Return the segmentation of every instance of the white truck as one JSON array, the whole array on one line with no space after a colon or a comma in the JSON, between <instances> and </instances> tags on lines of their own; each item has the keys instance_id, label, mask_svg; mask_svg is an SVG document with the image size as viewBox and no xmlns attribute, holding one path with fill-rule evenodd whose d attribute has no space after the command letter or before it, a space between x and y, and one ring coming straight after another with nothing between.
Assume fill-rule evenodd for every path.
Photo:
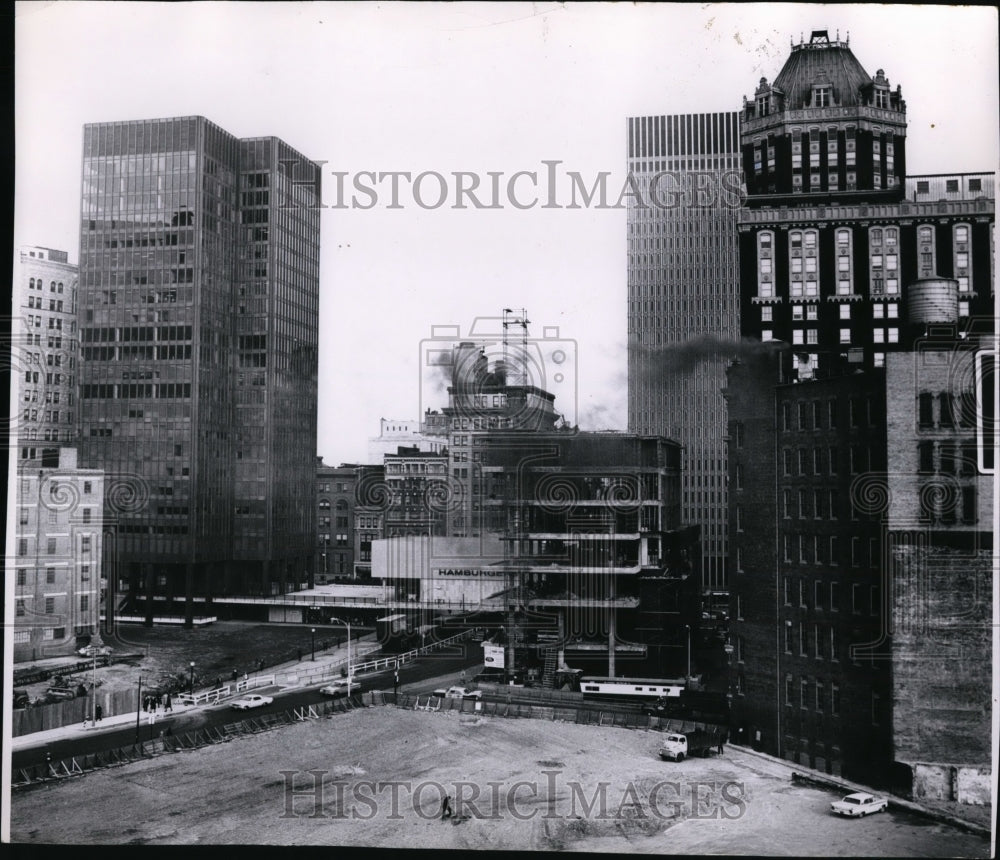
<instances>
[{"instance_id":1,"label":"white truck","mask_svg":"<svg viewBox=\"0 0 1000 860\"><path fill-rule=\"evenodd\" d=\"M706 758L713 748L718 746L718 739L716 735L701 729L695 729L690 731L678 732L669 732L664 737L659 753L661 759L681 762L686 757L699 754Z\"/></svg>"}]
</instances>

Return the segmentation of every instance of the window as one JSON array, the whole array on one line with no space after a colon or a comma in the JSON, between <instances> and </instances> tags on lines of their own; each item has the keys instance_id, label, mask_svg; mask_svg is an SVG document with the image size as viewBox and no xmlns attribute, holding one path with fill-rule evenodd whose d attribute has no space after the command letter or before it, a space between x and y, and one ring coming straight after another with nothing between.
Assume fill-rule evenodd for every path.
<instances>
[{"instance_id":1,"label":"window","mask_svg":"<svg viewBox=\"0 0 1000 860\"><path fill-rule=\"evenodd\" d=\"M773 310L771 306L761 307L761 318L762 322L769 322L773 321Z\"/></svg>"},{"instance_id":2,"label":"window","mask_svg":"<svg viewBox=\"0 0 1000 860\"><path fill-rule=\"evenodd\" d=\"M89 595L80 595L80 612L87 612L89 609Z\"/></svg>"},{"instance_id":3,"label":"window","mask_svg":"<svg viewBox=\"0 0 1000 860\"><path fill-rule=\"evenodd\" d=\"M791 581L790 577L786 575L787 576L783 576L783 587L784 605L791 605Z\"/></svg>"},{"instance_id":4,"label":"window","mask_svg":"<svg viewBox=\"0 0 1000 860\"><path fill-rule=\"evenodd\" d=\"M839 335L840 343L845 344L849 344L851 341L851 332L850 328L841 328L839 331Z\"/></svg>"},{"instance_id":5,"label":"window","mask_svg":"<svg viewBox=\"0 0 1000 860\"><path fill-rule=\"evenodd\" d=\"M809 649L808 634L808 628L803 622L799 622L798 628L799 638L799 656L808 656Z\"/></svg>"},{"instance_id":6,"label":"window","mask_svg":"<svg viewBox=\"0 0 1000 860\"><path fill-rule=\"evenodd\" d=\"M823 682L817 680L814 687L815 693L815 711L822 712L825 708L825 702L824 698L825 686Z\"/></svg>"},{"instance_id":7,"label":"window","mask_svg":"<svg viewBox=\"0 0 1000 860\"><path fill-rule=\"evenodd\" d=\"M823 583L819 580L814 580L814 607L817 609L822 609L823 599Z\"/></svg>"},{"instance_id":8,"label":"window","mask_svg":"<svg viewBox=\"0 0 1000 860\"><path fill-rule=\"evenodd\" d=\"M840 686L836 683L831 683L831 693L830 710L832 716L840 716Z\"/></svg>"},{"instance_id":9,"label":"window","mask_svg":"<svg viewBox=\"0 0 1000 860\"><path fill-rule=\"evenodd\" d=\"M785 679L785 695L786 705L790 707L793 706L793 702L794 680L792 675L788 674Z\"/></svg>"},{"instance_id":10,"label":"window","mask_svg":"<svg viewBox=\"0 0 1000 860\"><path fill-rule=\"evenodd\" d=\"M809 705L808 696L808 680L803 677L800 681L800 706L802 710L808 709Z\"/></svg>"},{"instance_id":11,"label":"window","mask_svg":"<svg viewBox=\"0 0 1000 860\"><path fill-rule=\"evenodd\" d=\"M839 318L842 320L850 320L851 316L851 308L849 304L842 304L839 308Z\"/></svg>"},{"instance_id":12,"label":"window","mask_svg":"<svg viewBox=\"0 0 1000 860\"><path fill-rule=\"evenodd\" d=\"M55 574L55 568L50 566L51 567L46 567L46 584L54 584L56 579Z\"/></svg>"},{"instance_id":13,"label":"window","mask_svg":"<svg viewBox=\"0 0 1000 860\"><path fill-rule=\"evenodd\" d=\"M45 614L49 615L54 614L55 608L55 601L54 597L46 597L44 601L44 610Z\"/></svg>"},{"instance_id":14,"label":"window","mask_svg":"<svg viewBox=\"0 0 1000 860\"><path fill-rule=\"evenodd\" d=\"M830 591L829 608L831 612L835 612L839 611L839 582L833 580L830 584Z\"/></svg>"}]
</instances>

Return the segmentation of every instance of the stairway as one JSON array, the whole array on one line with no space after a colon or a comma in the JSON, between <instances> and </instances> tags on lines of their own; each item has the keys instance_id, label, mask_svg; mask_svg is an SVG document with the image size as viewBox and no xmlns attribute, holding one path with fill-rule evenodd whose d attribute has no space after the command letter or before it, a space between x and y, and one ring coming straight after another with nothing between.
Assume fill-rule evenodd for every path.
<instances>
[{"instance_id":1,"label":"stairway","mask_svg":"<svg viewBox=\"0 0 1000 860\"><path fill-rule=\"evenodd\" d=\"M553 689L554 683L557 666L557 648L552 647L546 649L541 685L543 689Z\"/></svg>"}]
</instances>

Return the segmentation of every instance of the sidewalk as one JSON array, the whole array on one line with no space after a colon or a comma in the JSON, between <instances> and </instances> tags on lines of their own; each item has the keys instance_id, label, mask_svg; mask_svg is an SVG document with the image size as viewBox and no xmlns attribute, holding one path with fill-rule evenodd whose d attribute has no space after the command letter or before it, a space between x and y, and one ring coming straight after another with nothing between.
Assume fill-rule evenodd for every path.
<instances>
[{"instance_id":1,"label":"sidewalk","mask_svg":"<svg viewBox=\"0 0 1000 860\"><path fill-rule=\"evenodd\" d=\"M726 746L743 753L763 759L771 763L784 766L790 773L792 780L809 783L837 789L845 794L856 792L871 793L888 798L890 805L984 836L990 836L990 807L977 806L922 798L918 803L886 792L881 792L864 785L760 752L749 747L730 742Z\"/></svg>"},{"instance_id":2,"label":"sidewalk","mask_svg":"<svg viewBox=\"0 0 1000 860\"><path fill-rule=\"evenodd\" d=\"M276 690L307 686L340 676L340 668L347 663L347 641L339 646L333 646L323 651L317 651L313 662L311 654L303 655L302 661L294 660L265 668L264 673L249 674L244 688L242 676L237 681L241 688L221 697L222 702L233 700L253 690L274 688ZM126 713L106 716L96 724L88 720L86 727L79 722L52 729L11 738L11 751L43 746L57 741L81 736L87 733L102 732L135 724L137 715L134 710ZM161 724L165 717L171 717L197 710L211 703L183 704L180 693L172 697L173 711L164 712L161 707L154 715L154 723L149 722L150 713L142 711L138 713L140 727L147 729ZM355 665L364 662L364 657L380 649L374 632L351 641L351 664ZM273 683L256 685L255 681L260 677L267 678L272 677ZM214 689L214 685L196 692L202 693ZM232 682L224 681L224 686Z\"/></svg>"}]
</instances>

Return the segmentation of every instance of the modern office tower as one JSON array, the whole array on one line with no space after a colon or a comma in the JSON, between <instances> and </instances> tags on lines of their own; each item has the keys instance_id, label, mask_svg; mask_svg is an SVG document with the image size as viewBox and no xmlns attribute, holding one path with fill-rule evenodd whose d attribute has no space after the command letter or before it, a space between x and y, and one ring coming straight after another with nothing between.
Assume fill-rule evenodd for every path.
<instances>
[{"instance_id":1,"label":"modern office tower","mask_svg":"<svg viewBox=\"0 0 1000 860\"><path fill-rule=\"evenodd\" d=\"M108 490L127 493L130 503L108 510L118 574L133 594L145 590L147 622L152 618L152 598L245 592L274 594L311 577L316 535L314 499L316 440L320 173L318 167L276 137L238 139L202 117L90 124L84 130L79 320L84 355L81 368L81 461L109 472Z\"/></svg>"},{"instance_id":2,"label":"modern office tower","mask_svg":"<svg viewBox=\"0 0 1000 860\"><path fill-rule=\"evenodd\" d=\"M59 463L59 445L73 442L76 437L77 392L79 352L77 328L77 266L69 263L67 252L36 246L20 248L15 304L19 316L12 331L18 390L15 410L19 467L35 468L43 465L54 466Z\"/></svg>"},{"instance_id":3,"label":"modern office tower","mask_svg":"<svg viewBox=\"0 0 1000 860\"><path fill-rule=\"evenodd\" d=\"M316 548L315 583L324 583L333 578L354 577L354 515L357 474L357 466L352 464L342 464L336 467L324 465L322 457L317 457L316 470L317 539Z\"/></svg>"},{"instance_id":4,"label":"modern office tower","mask_svg":"<svg viewBox=\"0 0 1000 860\"><path fill-rule=\"evenodd\" d=\"M726 589L727 536L725 406L720 390L725 386L725 361L737 344L740 336L737 229L740 195L739 116L738 112L635 117L628 119L628 168L643 194L630 196L628 206L628 432L643 435L664 435L684 446L682 522L701 526L702 557L698 560L704 590Z\"/></svg>"},{"instance_id":5,"label":"modern office tower","mask_svg":"<svg viewBox=\"0 0 1000 860\"><path fill-rule=\"evenodd\" d=\"M72 654L82 645L93 644L98 634L99 608L101 592L103 475L101 470L77 468L77 451L64 446L58 450L56 461L40 468L22 468L18 470L16 544L14 563L14 661L19 662Z\"/></svg>"},{"instance_id":6,"label":"modern office tower","mask_svg":"<svg viewBox=\"0 0 1000 860\"><path fill-rule=\"evenodd\" d=\"M993 316L995 185L992 173L906 176L906 108L899 85L893 91L882 69L869 77L844 41L831 41L825 31L815 31L809 42L795 46L773 84L762 78L752 101L745 98L742 116L743 164L748 197L740 219L741 332L748 337L789 342L796 357L795 375L803 379L839 371L823 362L840 362L842 356L860 369L884 366L887 353L909 348L902 334L910 285L921 278L954 278L958 285L961 319Z\"/></svg>"}]
</instances>

